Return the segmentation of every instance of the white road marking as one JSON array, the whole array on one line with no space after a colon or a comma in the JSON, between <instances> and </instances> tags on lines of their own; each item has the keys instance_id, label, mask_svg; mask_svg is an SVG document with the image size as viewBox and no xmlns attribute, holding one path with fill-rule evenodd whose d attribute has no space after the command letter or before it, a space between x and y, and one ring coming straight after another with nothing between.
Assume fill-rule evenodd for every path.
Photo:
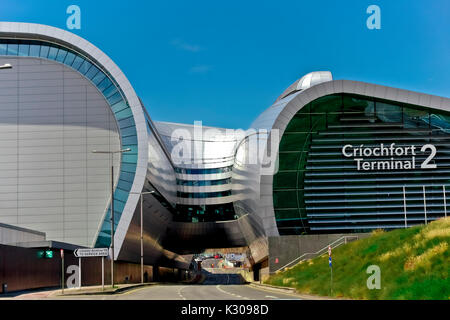
<instances>
[{"instance_id":1,"label":"white road marking","mask_svg":"<svg viewBox=\"0 0 450 320\"><path fill-rule=\"evenodd\" d=\"M265 297L267 298L278 299L280 299L278 297L266 295Z\"/></svg>"},{"instance_id":2,"label":"white road marking","mask_svg":"<svg viewBox=\"0 0 450 320\"><path fill-rule=\"evenodd\" d=\"M181 291L185 288L187 287L182 287L177 291L179 292L177 292L180 297L182 300L186 300L186 298L182 295Z\"/></svg>"},{"instance_id":3,"label":"white road marking","mask_svg":"<svg viewBox=\"0 0 450 320\"><path fill-rule=\"evenodd\" d=\"M229 295L231 295L235 297L247 300L251 300L249 298L245 297L232 293L226 291L221 288L220 285L216 285L216 288L220 291Z\"/></svg>"}]
</instances>

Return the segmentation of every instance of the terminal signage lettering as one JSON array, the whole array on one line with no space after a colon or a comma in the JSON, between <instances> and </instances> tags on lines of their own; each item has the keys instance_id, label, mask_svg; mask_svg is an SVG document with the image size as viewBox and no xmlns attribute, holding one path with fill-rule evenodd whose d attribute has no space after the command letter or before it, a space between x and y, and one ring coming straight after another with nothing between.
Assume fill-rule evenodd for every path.
<instances>
[{"instance_id":1,"label":"terminal signage lettering","mask_svg":"<svg viewBox=\"0 0 450 320\"><path fill-rule=\"evenodd\" d=\"M433 161L437 151L436 147L431 144L427 144L420 146L412 145L404 146L406 145L398 146L396 143L386 144L381 143L380 145L367 147L363 144L358 146L346 145L342 148L342 154L347 158L352 158L356 162L357 170L362 171L402 170L412 170L416 168L416 164L420 166L421 169L434 169L438 166ZM419 155L429 155L421 162L417 162L415 158Z\"/></svg>"}]
</instances>

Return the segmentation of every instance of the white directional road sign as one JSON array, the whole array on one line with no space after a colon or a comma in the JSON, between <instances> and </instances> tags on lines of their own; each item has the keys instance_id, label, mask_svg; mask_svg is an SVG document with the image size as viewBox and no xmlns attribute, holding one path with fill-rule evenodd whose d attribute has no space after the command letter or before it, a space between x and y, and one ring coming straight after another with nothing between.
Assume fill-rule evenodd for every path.
<instances>
[{"instance_id":1,"label":"white directional road sign","mask_svg":"<svg viewBox=\"0 0 450 320\"><path fill-rule=\"evenodd\" d=\"M105 257L109 255L109 248L93 248L91 249L75 249L74 253L75 257L79 258L88 257Z\"/></svg>"}]
</instances>

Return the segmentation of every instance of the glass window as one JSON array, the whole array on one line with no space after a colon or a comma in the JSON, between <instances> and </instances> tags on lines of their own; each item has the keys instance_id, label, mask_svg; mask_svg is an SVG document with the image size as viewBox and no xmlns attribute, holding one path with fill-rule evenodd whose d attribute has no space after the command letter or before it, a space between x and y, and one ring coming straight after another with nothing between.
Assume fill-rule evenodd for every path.
<instances>
[{"instance_id":1,"label":"glass window","mask_svg":"<svg viewBox=\"0 0 450 320\"><path fill-rule=\"evenodd\" d=\"M131 108L127 108L119 112L115 113L115 116L118 121L119 121L128 117L132 116L132 113Z\"/></svg>"},{"instance_id":2,"label":"glass window","mask_svg":"<svg viewBox=\"0 0 450 320\"><path fill-rule=\"evenodd\" d=\"M32 57L39 57L40 53L40 50L41 46L36 44L31 44L33 45L30 45L29 55Z\"/></svg>"},{"instance_id":3,"label":"glass window","mask_svg":"<svg viewBox=\"0 0 450 320\"><path fill-rule=\"evenodd\" d=\"M61 62L63 62L67 54L67 51L62 49L59 49L59 50L56 57L56 61Z\"/></svg>"},{"instance_id":4,"label":"glass window","mask_svg":"<svg viewBox=\"0 0 450 320\"><path fill-rule=\"evenodd\" d=\"M17 56L18 54L18 44L10 43L9 42L7 49L7 55Z\"/></svg>"},{"instance_id":5,"label":"glass window","mask_svg":"<svg viewBox=\"0 0 450 320\"><path fill-rule=\"evenodd\" d=\"M45 58L47 58L49 51L50 47L48 46L46 46L42 45L40 51L40 57Z\"/></svg>"},{"instance_id":6,"label":"glass window","mask_svg":"<svg viewBox=\"0 0 450 320\"><path fill-rule=\"evenodd\" d=\"M122 100L122 96L121 96L120 92L117 91L114 95L111 96L107 99L110 105L112 105Z\"/></svg>"},{"instance_id":7,"label":"glass window","mask_svg":"<svg viewBox=\"0 0 450 320\"><path fill-rule=\"evenodd\" d=\"M212 180L183 180L177 179L177 185L188 186L209 186L222 185L231 183L231 178L226 178L228 179Z\"/></svg>"},{"instance_id":8,"label":"glass window","mask_svg":"<svg viewBox=\"0 0 450 320\"><path fill-rule=\"evenodd\" d=\"M421 108L422 109L408 107L404 107L403 110L403 114L404 128L429 128L431 124L430 121L430 115L427 109ZM377 104L377 109L378 107L378 102Z\"/></svg>"},{"instance_id":9,"label":"glass window","mask_svg":"<svg viewBox=\"0 0 450 320\"><path fill-rule=\"evenodd\" d=\"M120 178L119 183L123 189L131 190L132 184L132 182L129 182L121 179Z\"/></svg>"},{"instance_id":10,"label":"glass window","mask_svg":"<svg viewBox=\"0 0 450 320\"><path fill-rule=\"evenodd\" d=\"M111 96L117 92L117 88L112 84L102 92L105 97L107 98Z\"/></svg>"},{"instance_id":11,"label":"glass window","mask_svg":"<svg viewBox=\"0 0 450 320\"><path fill-rule=\"evenodd\" d=\"M56 47L50 47L49 51L48 56L47 58L51 60L55 60L58 52L58 48Z\"/></svg>"},{"instance_id":12,"label":"glass window","mask_svg":"<svg viewBox=\"0 0 450 320\"><path fill-rule=\"evenodd\" d=\"M29 44L20 44L19 47L19 51L18 55L21 56L29 56L29 46L30 48Z\"/></svg>"},{"instance_id":13,"label":"glass window","mask_svg":"<svg viewBox=\"0 0 450 320\"><path fill-rule=\"evenodd\" d=\"M137 144L137 137L136 135L132 135L134 136L122 137L122 143L125 144Z\"/></svg>"},{"instance_id":14,"label":"glass window","mask_svg":"<svg viewBox=\"0 0 450 320\"><path fill-rule=\"evenodd\" d=\"M435 132L437 127L438 131L442 131L446 133L449 133L450 127L450 117L448 113L443 112L439 114L435 113L431 113L430 116L430 120L431 124L435 130Z\"/></svg>"},{"instance_id":15,"label":"glass window","mask_svg":"<svg viewBox=\"0 0 450 320\"><path fill-rule=\"evenodd\" d=\"M74 53L70 52L68 52L64 61L64 65L65 63L66 65L71 66L75 59L76 55Z\"/></svg>"},{"instance_id":16,"label":"glass window","mask_svg":"<svg viewBox=\"0 0 450 320\"><path fill-rule=\"evenodd\" d=\"M92 80L95 75L99 72L99 69L93 65L92 66L86 74L86 77L91 80Z\"/></svg>"},{"instance_id":17,"label":"glass window","mask_svg":"<svg viewBox=\"0 0 450 320\"><path fill-rule=\"evenodd\" d=\"M221 168L203 169L199 169L179 168L175 168L175 172L183 174L213 174L217 173L228 172L227 169L229 168Z\"/></svg>"},{"instance_id":18,"label":"glass window","mask_svg":"<svg viewBox=\"0 0 450 320\"><path fill-rule=\"evenodd\" d=\"M103 72L99 71L92 79L92 82L97 86L100 82L104 80L106 76Z\"/></svg>"},{"instance_id":19,"label":"glass window","mask_svg":"<svg viewBox=\"0 0 450 320\"><path fill-rule=\"evenodd\" d=\"M279 154L279 160L280 158L279 165L279 169L280 171L285 170L296 170L301 152L291 152L287 153L281 152Z\"/></svg>"},{"instance_id":20,"label":"glass window","mask_svg":"<svg viewBox=\"0 0 450 320\"><path fill-rule=\"evenodd\" d=\"M340 111L342 107L342 96L340 95L330 95L322 97L321 97L317 99L311 103L311 113L323 114L327 112L331 112Z\"/></svg>"},{"instance_id":21,"label":"glass window","mask_svg":"<svg viewBox=\"0 0 450 320\"><path fill-rule=\"evenodd\" d=\"M78 56L77 56L74 61L72 65L72 69L73 68L76 70L78 70L82 64L83 64L84 60L82 57Z\"/></svg>"},{"instance_id":22,"label":"glass window","mask_svg":"<svg viewBox=\"0 0 450 320\"><path fill-rule=\"evenodd\" d=\"M136 135L136 130L134 126L130 126L132 127L125 128L121 130L121 134L123 138L124 137L132 135Z\"/></svg>"},{"instance_id":23,"label":"glass window","mask_svg":"<svg viewBox=\"0 0 450 320\"><path fill-rule=\"evenodd\" d=\"M121 171L120 174L120 179L125 180L123 181L133 182L135 174L133 173ZM129 152L128 153L129 155Z\"/></svg>"},{"instance_id":24,"label":"glass window","mask_svg":"<svg viewBox=\"0 0 450 320\"><path fill-rule=\"evenodd\" d=\"M131 152L126 152L128 153L123 153L122 157L122 161L127 162L133 163L137 162L137 155L135 154L128 154Z\"/></svg>"},{"instance_id":25,"label":"glass window","mask_svg":"<svg viewBox=\"0 0 450 320\"><path fill-rule=\"evenodd\" d=\"M128 108L128 106L122 98L121 100L112 105L111 104L111 108L114 113L124 110L126 108Z\"/></svg>"},{"instance_id":26,"label":"glass window","mask_svg":"<svg viewBox=\"0 0 450 320\"><path fill-rule=\"evenodd\" d=\"M273 188L276 189L284 189L288 188L289 189L296 188L297 174L296 170L293 172L278 172L278 173L274 178Z\"/></svg>"},{"instance_id":27,"label":"glass window","mask_svg":"<svg viewBox=\"0 0 450 320\"><path fill-rule=\"evenodd\" d=\"M121 170L128 172L135 172L136 170L136 164L131 163L127 163L123 162L121 165Z\"/></svg>"},{"instance_id":28,"label":"glass window","mask_svg":"<svg viewBox=\"0 0 450 320\"><path fill-rule=\"evenodd\" d=\"M105 77L105 79L99 83L97 87L101 93L102 92L107 88L112 85L112 84L111 80L107 77Z\"/></svg>"},{"instance_id":29,"label":"glass window","mask_svg":"<svg viewBox=\"0 0 450 320\"><path fill-rule=\"evenodd\" d=\"M120 219L121 213L121 211L122 213L126 202L122 201L119 199L115 198L114 201L114 211L118 213L119 214L118 219ZM119 181L119 184L121 184L121 181Z\"/></svg>"},{"instance_id":30,"label":"glass window","mask_svg":"<svg viewBox=\"0 0 450 320\"><path fill-rule=\"evenodd\" d=\"M83 62L78 70L78 71L84 75L86 74L91 67L92 65L89 61L85 60L83 61L85 62Z\"/></svg>"},{"instance_id":31,"label":"glass window","mask_svg":"<svg viewBox=\"0 0 450 320\"><path fill-rule=\"evenodd\" d=\"M133 117L130 117L125 119L119 120L118 121L120 129L130 127L135 125L135 123Z\"/></svg>"},{"instance_id":32,"label":"glass window","mask_svg":"<svg viewBox=\"0 0 450 320\"><path fill-rule=\"evenodd\" d=\"M296 191L273 191L274 208L297 208L297 198Z\"/></svg>"},{"instance_id":33,"label":"glass window","mask_svg":"<svg viewBox=\"0 0 450 320\"><path fill-rule=\"evenodd\" d=\"M298 209L289 209L285 210L275 210L276 221L277 220L290 219L299 219L300 217Z\"/></svg>"},{"instance_id":34,"label":"glass window","mask_svg":"<svg viewBox=\"0 0 450 320\"><path fill-rule=\"evenodd\" d=\"M297 113L291 120L288 125L285 131L286 132L300 132L305 133L309 132L310 126L310 121L311 117L310 117L309 113Z\"/></svg>"},{"instance_id":35,"label":"glass window","mask_svg":"<svg viewBox=\"0 0 450 320\"><path fill-rule=\"evenodd\" d=\"M7 53L7 44L5 43L0 43L0 55L6 55Z\"/></svg>"},{"instance_id":36,"label":"glass window","mask_svg":"<svg viewBox=\"0 0 450 320\"><path fill-rule=\"evenodd\" d=\"M114 193L115 198L121 201L122 201L126 202L128 198L129 193L117 187ZM115 212L116 210L118 208L115 208Z\"/></svg>"},{"instance_id":37,"label":"glass window","mask_svg":"<svg viewBox=\"0 0 450 320\"><path fill-rule=\"evenodd\" d=\"M303 150L309 145L310 141L310 134L308 133L285 133L280 143L280 150L283 151L301 151Z\"/></svg>"},{"instance_id":38,"label":"glass window","mask_svg":"<svg viewBox=\"0 0 450 320\"><path fill-rule=\"evenodd\" d=\"M197 193L179 192L178 190L177 195L177 197L182 198L192 198L190 199L199 198L207 198L222 197L231 196L231 191L229 190L227 191L217 192L201 193Z\"/></svg>"}]
</instances>

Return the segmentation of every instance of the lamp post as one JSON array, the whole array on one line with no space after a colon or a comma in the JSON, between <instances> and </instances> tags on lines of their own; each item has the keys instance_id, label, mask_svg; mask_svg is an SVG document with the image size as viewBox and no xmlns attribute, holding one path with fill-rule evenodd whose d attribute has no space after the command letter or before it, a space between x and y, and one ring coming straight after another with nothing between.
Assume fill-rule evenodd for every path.
<instances>
[{"instance_id":1,"label":"lamp post","mask_svg":"<svg viewBox=\"0 0 450 320\"><path fill-rule=\"evenodd\" d=\"M143 273L144 268L143 253L143 196L148 194L152 194L156 192L154 191L150 191L148 192L132 193L135 194L139 194L140 196L140 252L141 272L141 283L145 282L144 281Z\"/></svg>"},{"instance_id":2,"label":"lamp post","mask_svg":"<svg viewBox=\"0 0 450 320\"><path fill-rule=\"evenodd\" d=\"M0 69L12 69L12 65L8 63L5 64L0 66Z\"/></svg>"},{"instance_id":3,"label":"lamp post","mask_svg":"<svg viewBox=\"0 0 450 320\"><path fill-rule=\"evenodd\" d=\"M110 244L111 250L111 286L114 287L114 158L114 154L118 153L122 153L131 151L130 147L125 149L123 149L115 151L103 151L93 150L92 153L109 154L111 155L111 204L110 208L111 216L111 240Z\"/></svg>"}]
</instances>

